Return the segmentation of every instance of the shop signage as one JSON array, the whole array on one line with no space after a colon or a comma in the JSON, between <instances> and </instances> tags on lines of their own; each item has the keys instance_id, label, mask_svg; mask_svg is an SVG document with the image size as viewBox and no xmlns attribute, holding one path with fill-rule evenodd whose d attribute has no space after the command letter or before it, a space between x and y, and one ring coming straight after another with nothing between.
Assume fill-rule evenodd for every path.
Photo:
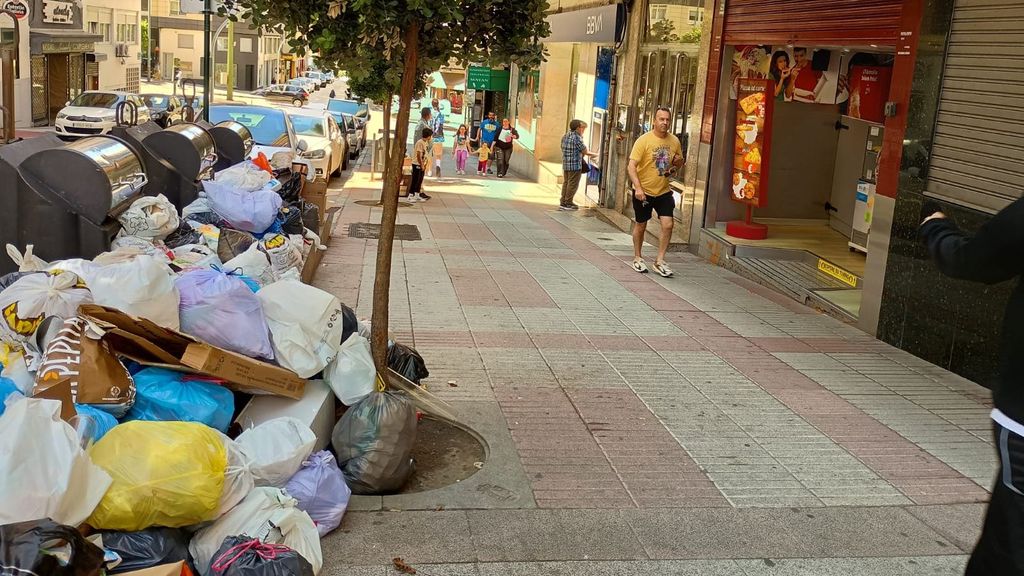
<instances>
[{"instance_id":1,"label":"shop signage","mask_svg":"<svg viewBox=\"0 0 1024 576\"><path fill-rule=\"evenodd\" d=\"M71 25L75 24L74 19L74 2L69 1L51 0L43 0L43 22L53 24L67 24Z\"/></svg>"},{"instance_id":2,"label":"shop signage","mask_svg":"<svg viewBox=\"0 0 1024 576\"><path fill-rule=\"evenodd\" d=\"M95 44L90 42L43 42L41 46L41 53L46 54L71 53L90 53L95 52Z\"/></svg>"},{"instance_id":3,"label":"shop signage","mask_svg":"<svg viewBox=\"0 0 1024 576\"><path fill-rule=\"evenodd\" d=\"M621 27L625 25L624 6L620 4L614 4L609 6L572 11L549 15L546 19L550 28L550 33L544 42L584 42L606 44L615 44L622 33Z\"/></svg>"},{"instance_id":4,"label":"shop signage","mask_svg":"<svg viewBox=\"0 0 1024 576\"><path fill-rule=\"evenodd\" d=\"M467 89L474 90L482 90L506 92L509 90L510 74L508 70L498 70L485 67L475 66L470 66L467 73Z\"/></svg>"},{"instance_id":5,"label":"shop signage","mask_svg":"<svg viewBox=\"0 0 1024 576\"><path fill-rule=\"evenodd\" d=\"M819 271L840 281L852 287L856 288L857 284L857 277L853 274L823 259L819 259L817 267Z\"/></svg>"},{"instance_id":6,"label":"shop signage","mask_svg":"<svg viewBox=\"0 0 1024 576\"><path fill-rule=\"evenodd\" d=\"M731 197L734 201L756 207L764 206L766 200L768 168L770 155L771 125L774 100L774 82L770 80L740 78L737 84L737 113L734 152L734 162Z\"/></svg>"},{"instance_id":7,"label":"shop signage","mask_svg":"<svg viewBox=\"0 0 1024 576\"><path fill-rule=\"evenodd\" d=\"M8 0L2 3L2 8L14 14L18 20L23 20L28 16L29 12L27 4L22 0Z\"/></svg>"}]
</instances>

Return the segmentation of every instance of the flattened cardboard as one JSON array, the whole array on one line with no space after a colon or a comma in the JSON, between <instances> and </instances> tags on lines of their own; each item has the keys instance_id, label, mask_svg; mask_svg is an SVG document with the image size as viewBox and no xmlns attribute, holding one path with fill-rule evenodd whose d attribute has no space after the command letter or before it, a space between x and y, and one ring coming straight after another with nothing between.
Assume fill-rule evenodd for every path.
<instances>
[{"instance_id":1,"label":"flattened cardboard","mask_svg":"<svg viewBox=\"0 0 1024 576\"><path fill-rule=\"evenodd\" d=\"M325 221L326 217L327 203L327 195L328 181L322 178L318 178L310 182L304 180L300 195L303 200L313 203L318 206L321 223Z\"/></svg>"},{"instance_id":2,"label":"flattened cardboard","mask_svg":"<svg viewBox=\"0 0 1024 576\"><path fill-rule=\"evenodd\" d=\"M72 393L71 378L64 378L42 390L35 390L32 396L34 398L56 400L61 402L61 419L70 423L71 419L77 415L77 411L74 406Z\"/></svg>"},{"instance_id":3,"label":"flattened cardboard","mask_svg":"<svg viewBox=\"0 0 1024 576\"><path fill-rule=\"evenodd\" d=\"M300 280L304 283L311 284L320 265L324 254L327 250L319 250L314 247L309 252L300 274ZM335 207L329 210L327 215L321 224L321 232L326 232L321 239L321 244L325 246L329 246L334 222L334 218L339 208Z\"/></svg>"},{"instance_id":4,"label":"flattened cardboard","mask_svg":"<svg viewBox=\"0 0 1024 576\"><path fill-rule=\"evenodd\" d=\"M115 309L96 305L84 305L78 310L97 330L103 332L103 340L109 342L114 351L141 364L206 375L226 381L227 388L252 394L274 394L297 399L302 397L305 381L290 370L203 343L179 332L162 327L146 319L135 317Z\"/></svg>"}]
</instances>

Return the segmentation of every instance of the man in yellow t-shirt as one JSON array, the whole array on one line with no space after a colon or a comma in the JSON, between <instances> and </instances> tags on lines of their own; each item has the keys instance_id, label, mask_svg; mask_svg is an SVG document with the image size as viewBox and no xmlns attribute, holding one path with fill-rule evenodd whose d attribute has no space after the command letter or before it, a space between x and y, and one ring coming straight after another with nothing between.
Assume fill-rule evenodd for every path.
<instances>
[{"instance_id":1,"label":"man in yellow t-shirt","mask_svg":"<svg viewBox=\"0 0 1024 576\"><path fill-rule=\"evenodd\" d=\"M633 186L633 206L636 222L633 228L634 258L632 266L637 272L646 273L648 269L641 255L647 224L653 212L657 212L661 226L661 231L658 256L652 268L663 277L672 276L673 272L664 262L674 223L673 215L675 200L670 190L669 179L684 163L680 141L675 135L668 133L672 115L668 108L660 107L655 114L653 129L636 140L629 158L628 173Z\"/></svg>"}]
</instances>

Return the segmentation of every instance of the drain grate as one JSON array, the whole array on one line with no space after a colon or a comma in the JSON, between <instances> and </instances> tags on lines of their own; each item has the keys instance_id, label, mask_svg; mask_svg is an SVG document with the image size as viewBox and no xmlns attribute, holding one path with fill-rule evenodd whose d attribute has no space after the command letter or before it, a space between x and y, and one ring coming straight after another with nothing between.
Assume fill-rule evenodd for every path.
<instances>
[{"instance_id":1,"label":"drain grate","mask_svg":"<svg viewBox=\"0 0 1024 576\"><path fill-rule=\"evenodd\" d=\"M379 239L381 229L380 224L361 222L357 222L349 224L348 235L349 237L365 239ZM403 241L418 241L422 240L421 234L416 225L406 224L397 224L395 228L395 239Z\"/></svg>"}]
</instances>

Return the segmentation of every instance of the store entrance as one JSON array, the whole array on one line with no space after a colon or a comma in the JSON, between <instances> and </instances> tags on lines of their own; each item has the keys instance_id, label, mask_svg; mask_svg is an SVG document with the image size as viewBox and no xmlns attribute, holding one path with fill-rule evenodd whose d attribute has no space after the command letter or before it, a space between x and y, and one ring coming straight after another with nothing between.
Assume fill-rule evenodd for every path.
<instances>
[{"instance_id":1,"label":"store entrance","mask_svg":"<svg viewBox=\"0 0 1024 576\"><path fill-rule=\"evenodd\" d=\"M715 163L714 181L721 183L710 206L705 235L732 256L729 266L793 297L855 322L860 314L879 157L884 137L884 107L889 95L893 55L867 47L806 47L734 46L730 64L733 83L729 99L720 104L719 118L729 127L728 144L733 152ZM748 204L752 206L753 222L767 227L767 239L749 239L726 233L727 222L745 219Z\"/></svg>"}]
</instances>

